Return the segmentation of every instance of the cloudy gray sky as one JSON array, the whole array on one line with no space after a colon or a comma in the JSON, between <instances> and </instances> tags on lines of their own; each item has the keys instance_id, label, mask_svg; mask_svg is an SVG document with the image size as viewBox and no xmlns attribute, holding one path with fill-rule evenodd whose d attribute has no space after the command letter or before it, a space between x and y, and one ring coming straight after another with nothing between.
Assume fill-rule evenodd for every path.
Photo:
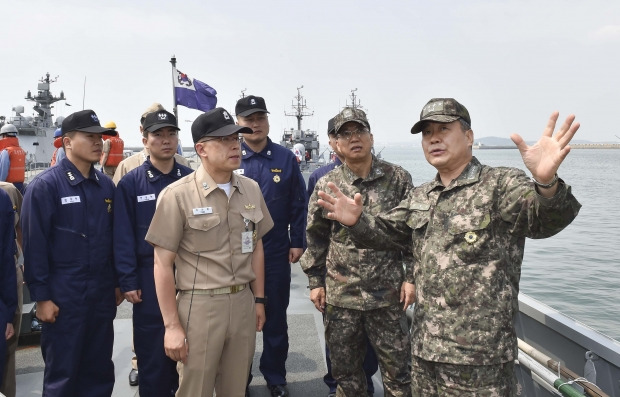
<instances>
[{"instance_id":1,"label":"cloudy gray sky","mask_svg":"<svg viewBox=\"0 0 620 397\"><path fill-rule=\"evenodd\" d=\"M47 72L60 78L53 86L55 95L63 90L71 107L58 103L54 113L65 116L84 107L94 109L102 121L114 120L127 145L139 145L138 119L143 110L155 100L172 109L171 55L175 54L179 70L209 84L218 91L219 105L232 111L241 91L265 97L271 116L271 138L278 141L282 129L297 126L294 118L285 117L299 86L315 116L306 120L303 127L325 132L327 120L342 108L354 88L367 111L377 143L401 142L419 144L419 137L408 134L423 105L432 97L455 97L469 109L476 137L495 136L506 137L516 131L529 140L537 139L551 111L558 110L561 118L573 112L582 124L577 140L617 142L620 99L620 1L545 0L493 1L332 0L284 1L116 1L36 1L14 2L3 12L0 71L0 115L10 116L12 106L27 105L26 116L32 113L31 105L23 99L28 90L36 91L37 80ZM191 145L190 124L199 112L179 106L179 116L183 145Z\"/></svg>"}]
</instances>

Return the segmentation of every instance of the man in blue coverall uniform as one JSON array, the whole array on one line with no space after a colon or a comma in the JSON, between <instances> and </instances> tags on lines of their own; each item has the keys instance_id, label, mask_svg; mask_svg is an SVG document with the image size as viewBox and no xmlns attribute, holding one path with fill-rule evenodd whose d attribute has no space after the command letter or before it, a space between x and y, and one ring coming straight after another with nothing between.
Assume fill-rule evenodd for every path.
<instances>
[{"instance_id":1,"label":"man in blue coverall uniform","mask_svg":"<svg viewBox=\"0 0 620 397\"><path fill-rule=\"evenodd\" d=\"M290 296L291 271L290 264L298 261L303 252L307 210L305 184L295 156L291 151L271 141L268 136L269 130L268 112L263 98L251 95L239 100L236 105L237 124L253 129L253 134L244 134L245 141L242 146L242 164L237 172L256 181L259 185L274 223L274 227L263 237L265 264L265 293L268 300L266 311L267 320L263 329L263 351L260 361L260 368L272 396L276 397L287 396L285 365L288 353L288 330L286 313Z\"/></svg>"},{"instance_id":2,"label":"man in blue coverall uniform","mask_svg":"<svg viewBox=\"0 0 620 397\"><path fill-rule=\"evenodd\" d=\"M5 360L7 352L7 340L11 338L15 332L12 323L18 304L16 271L14 257L16 248L15 241L14 221L15 211L9 195L4 190L0 189L0 332L0 374L4 371ZM0 376L0 388L2 385L2 377Z\"/></svg>"},{"instance_id":3,"label":"man in blue coverall uniform","mask_svg":"<svg viewBox=\"0 0 620 397\"><path fill-rule=\"evenodd\" d=\"M100 159L102 144L101 133L113 134L115 132L102 127L93 110L83 110L69 115L62 122L62 138L66 156L60 163L42 172L27 187L22 208L22 224L24 248L25 277L33 301L37 301L37 317L43 322L41 348L45 366L43 386L43 395L47 397L111 396L114 384L114 367L112 356L114 336L113 321L116 314L116 305L122 301L121 293L115 290L115 278L112 257L112 216L114 185L111 179L94 168L93 164Z\"/></svg>"},{"instance_id":4,"label":"man in blue coverall uniform","mask_svg":"<svg viewBox=\"0 0 620 397\"><path fill-rule=\"evenodd\" d=\"M119 182L115 194L114 229L114 261L121 291L126 299L133 304L133 336L135 352L140 364L139 395L144 396L173 396L178 386L178 374L176 370L176 362L167 357L164 350L164 337L165 329L155 290L154 275L154 248L144 240L155 211L157 197L164 187L193 172L193 170L177 163L174 158L178 143L178 132L177 121L174 115L163 110L150 113L145 117L142 144L151 153L142 165L126 174Z\"/></svg>"},{"instance_id":5,"label":"man in blue coverall uniform","mask_svg":"<svg viewBox=\"0 0 620 397\"><path fill-rule=\"evenodd\" d=\"M309 198L312 194L317 181L338 166L342 165L344 159L338 149L336 144L335 117L328 121L328 134L329 144L335 155L334 161L315 170L310 176L308 180L307 194ZM363 363L363 367L367 382L367 391L369 396L374 395L374 386L372 376L378 371L378 360L375 352L368 338L366 338L367 342L366 352ZM325 347L326 357L327 373L323 378L325 383L330 389L328 397L336 396L337 382L333 377L331 369L331 362L329 349L326 343Z\"/></svg>"}]
</instances>

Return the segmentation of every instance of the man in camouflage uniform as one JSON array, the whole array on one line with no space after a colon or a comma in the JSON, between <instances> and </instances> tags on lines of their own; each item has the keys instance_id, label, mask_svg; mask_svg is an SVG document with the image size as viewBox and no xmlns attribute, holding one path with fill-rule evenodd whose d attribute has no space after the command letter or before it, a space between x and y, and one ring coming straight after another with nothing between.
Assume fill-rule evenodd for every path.
<instances>
[{"instance_id":1,"label":"man in camouflage uniform","mask_svg":"<svg viewBox=\"0 0 620 397\"><path fill-rule=\"evenodd\" d=\"M372 216L372 210L363 210L362 197L348 198L349 190L340 191L331 183L335 197L321 193L321 203L329 213L328 217L350 226L350 232L359 246L400 248L399 244L412 243L417 304L415 308L412 341L412 391L414 396L507 396L515 394L513 369L517 348L513 319L518 310L519 281L526 237L543 238L553 236L572 222L581 206L571 193L571 188L557 177L557 170L570 150L568 144L579 127L572 114L553 136L558 113L552 115L539 141L529 147L518 134L511 136L534 180L529 179L523 171L513 168L494 168L483 165L472 155L473 133L469 114L465 107L452 98L437 98L428 102L422 111L420 119L410 131L415 134L422 131L422 145L427 161L439 171L436 178L414 190L408 198L390 211L379 216Z\"/></svg>"},{"instance_id":2,"label":"man in camouflage uniform","mask_svg":"<svg viewBox=\"0 0 620 397\"><path fill-rule=\"evenodd\" d=\"M402 168L378 159L370 153L374 140L365 114L361 109L346 108L336 117L335 124L338 148L344 158L344 164L330 172L318 181L308 207L307 249L301 260L302 267L309 279L310 297L318 310L325 313L325 338L331 353L332 373L338 384L336 396L358 397L367 393L366 377L362 367L368 337L378 357L386 396L410 396L410 377L408 371L410 356L410 338L404 309L412 303L414 293L411 252L408 247L403 251L384 251L355 248L346 228L337 222L329 220L317 202L316 191L325 189L326 181L337 180L347 194L361 193L371 213L378 213L397 205L413 187L410 174ZM406 273L403 264L409 268Z\"/></svg>"}]
</instances>

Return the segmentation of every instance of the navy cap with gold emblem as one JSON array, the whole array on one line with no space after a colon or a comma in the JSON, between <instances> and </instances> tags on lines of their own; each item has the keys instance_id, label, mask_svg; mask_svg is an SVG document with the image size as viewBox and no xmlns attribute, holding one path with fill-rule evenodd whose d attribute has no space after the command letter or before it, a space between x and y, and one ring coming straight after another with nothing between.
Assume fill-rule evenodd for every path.
<instances>
[{"instance_id":1,"label":"navy cap with gold emblem","mask_svg":"<svg viewBox=\"0 0 620 397\"><path fill-rule=\"evenodd\" d=\"M227 136L235 133L252 134L253 130L250 128L236 125L231 115L223 108L219 107L199 115L194 121L191 128L194 143L205 137L218 137Z\"/></svg>"}]
</instances>

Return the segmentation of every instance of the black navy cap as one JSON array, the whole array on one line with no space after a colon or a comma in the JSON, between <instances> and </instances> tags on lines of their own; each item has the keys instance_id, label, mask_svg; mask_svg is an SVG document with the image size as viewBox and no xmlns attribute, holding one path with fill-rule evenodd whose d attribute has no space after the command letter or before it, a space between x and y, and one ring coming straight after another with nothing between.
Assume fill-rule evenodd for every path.
<instances>
[{"instance_id":1,"label":"black navy cap","mask_svg":"<svg viewBox=\"0 0 620 397\"><path fill-rule=\"evenodd\" d=\"M265 100L261 97L250 95L251 96L244 97L238 100L235 109L236 116L240 116L245 117L257 112L269 113L266 107Z\"/></svg>"},{"instance_id":2,"label":"black navy cap","mask_svg":"<svg viewBox=\"0 0 620 397\"><path fill-rule=\"evenodd\" d=\"M327 129L328 136L330 135L334 135L336 134L335 127L335 123L336 117L332 117L328 122L328 131Z\"/></svg>"},{"instance_id":3,"label":"black navy cap","mask_svg":"<svg viewBox=\"0 0 620 397\"><path fill-rule=\"evenodd\" d=\"M219 107L202 114L196 118L192 124L191 130L194 143L205 137L218 137L227 136L236 133L250 134L254 131L250 128L236 125L231 115L223 108Z\"/></svg>"},{"instance_id":4,"label":"black navy cap","mask_svg":"<svg viewBox=\"0 0 620 397\"><path fill-rule=\"evenodd\" d=\"M180 130L177 125L177 120L173 113L163 110L161 110L146 114L143 124L143 129L148 132L154 132L162 128L167 127L171 127Z\"/></svg>"},{"instance_id":5,"label":"black navy cap","mask_svg":"<svg viewBox=\"0 0 620 397\"><path fill-rule=\"evenodd\" d=\"M63 134L73 131L77 131L91 133L100 133L116 137L117 133L115 130L102 127L96 114L93 110L88 109L72 113L63 120L61 128Z\"/></svg>"}]
</instances>

